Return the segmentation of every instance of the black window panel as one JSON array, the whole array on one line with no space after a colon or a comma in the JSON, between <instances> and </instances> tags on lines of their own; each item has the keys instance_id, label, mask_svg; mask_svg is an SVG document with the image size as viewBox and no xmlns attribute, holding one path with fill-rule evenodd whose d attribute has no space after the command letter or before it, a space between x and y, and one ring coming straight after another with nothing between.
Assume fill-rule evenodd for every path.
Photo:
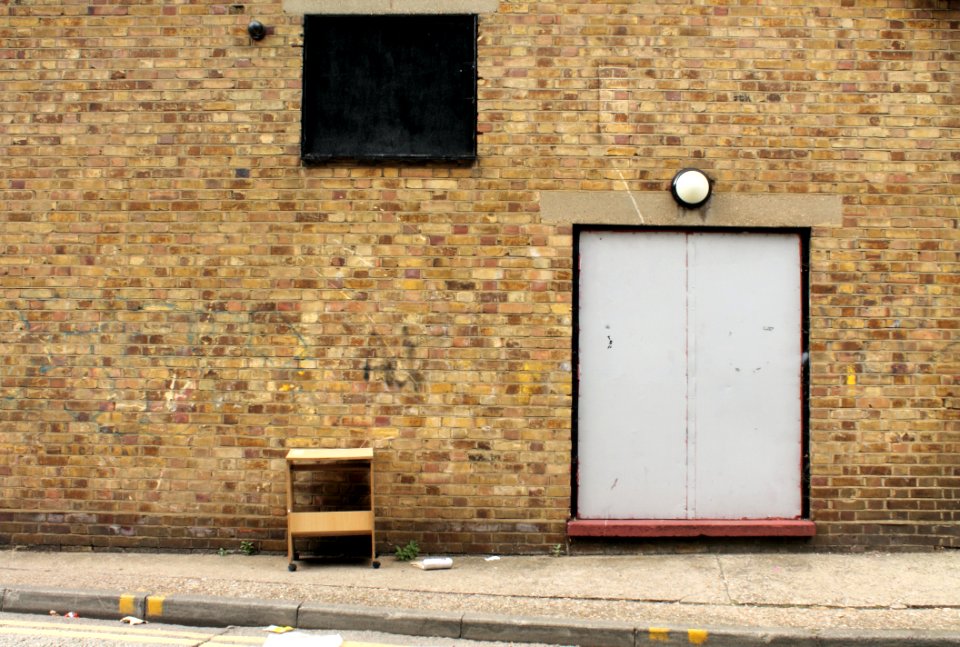
<instances>
[{"instance_id":1,"label":"black window panel","mask_svg":"<svg viewBox=\"0 0 960 647\"><path fill-rule=\"evenodd\" d=\"M340 159L370 160L468 160L476 158L476 66L477 16L469 15L307 15L305 21L302 127L302 157L307 163Z\"/></svg>"}]
</instances>

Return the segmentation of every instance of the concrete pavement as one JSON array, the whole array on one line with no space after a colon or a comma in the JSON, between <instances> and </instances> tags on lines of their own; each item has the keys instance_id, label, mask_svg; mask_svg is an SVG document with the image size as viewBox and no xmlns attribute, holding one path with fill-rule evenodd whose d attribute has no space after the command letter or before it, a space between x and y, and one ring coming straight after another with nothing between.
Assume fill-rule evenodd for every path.
<instances>
[{"instance_id":1,"label":"concrete pavement","mask_svg":"<svg viewBox=\"0 0 960 647\"><path fill-rule=\"evenodd\" d=\"M623 646L682 644L747 647L755 645L848 646L960 645L960 552L839 554L799 553L579 556L455 556L450 570L424 571L385 556L378 570L363 562L307 562L289 573L283 556L152 553L53 552L3 549L0 553L0 611L39 613L74 611L86 617L115 618L131 615L154 621L210 626L283 624L306 629L366 630L480 640Z\"/></svg>"}]
</instances>

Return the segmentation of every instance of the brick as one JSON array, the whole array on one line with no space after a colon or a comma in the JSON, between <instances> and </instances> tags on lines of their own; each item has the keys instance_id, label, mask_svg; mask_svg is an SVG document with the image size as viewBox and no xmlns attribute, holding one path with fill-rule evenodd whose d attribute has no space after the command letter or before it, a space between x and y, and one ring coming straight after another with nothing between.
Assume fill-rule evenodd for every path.
<instances>
[{"instance_id":1,"label":"brick","mask_svg":"<svg viewBox=\"0 0 960 647\"><path fill-rule=\"evenodd\" d=\"M755 6L687 7L659 0L636 7L610 2L505 3L479 21L478 162L470 166L370 164L303 167L299 161L302 19L271 0L256 8L271 33L257 44L245 37L243 9L205 0L178 6L89 5L67 0L54 13L38 2L14 4L0 18L9 50L0 78L0 299L0 543L213 550L242 535L283 551L283 454L288 447L376 447L378 536L385 548L416 538L427 551L545 552L562 541L573 501L575 232L570 224L548 222L539 210L542 190L664 194L675 169L694 164L715 177L717 194L838 195L844 205L838 224L811 227L809 282L809 501L821 548L956 546L958 276L955 147L957 60L950 46L957 10L847 4L841 23L782 0Z\"/></svg>"}]
</instances>

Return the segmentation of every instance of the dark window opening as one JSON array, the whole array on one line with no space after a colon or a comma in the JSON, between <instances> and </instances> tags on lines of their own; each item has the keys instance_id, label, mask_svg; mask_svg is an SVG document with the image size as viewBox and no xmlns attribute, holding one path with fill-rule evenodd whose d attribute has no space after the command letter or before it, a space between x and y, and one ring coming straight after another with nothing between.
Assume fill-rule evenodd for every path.
<instances>
[{"instance_id":1,"label":"dark window opening","mask_svg":"<svg viewBox=\"0 0 960 647\"><path fill-rule=\"evenodd\" d=\"M477 89L476 73L477 17L473 15L310 15L305 17L302 123L302 159L307 162L338 160L473 160L476 156Z\"/></svg>"}]
</instances>

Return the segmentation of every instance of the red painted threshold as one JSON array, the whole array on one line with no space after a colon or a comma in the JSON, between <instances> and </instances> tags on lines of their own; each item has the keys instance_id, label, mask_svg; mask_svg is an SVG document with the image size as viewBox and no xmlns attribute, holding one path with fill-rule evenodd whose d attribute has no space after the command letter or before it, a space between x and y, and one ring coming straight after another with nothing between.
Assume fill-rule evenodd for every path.
<instances>
[{"instance_id":1,"label":"red painted threshold","mask_svg":"<svg viewBox=\"0 0 960 647\"><path fill-rule=\"evenodd\" d=\"M572 520L567 523L567 532L570 537L620 537L624 538L651 537L809 537L815 536L816 528L812 521L791 519L764 519L762 520Z\"/></svg>"}]
</instances>

